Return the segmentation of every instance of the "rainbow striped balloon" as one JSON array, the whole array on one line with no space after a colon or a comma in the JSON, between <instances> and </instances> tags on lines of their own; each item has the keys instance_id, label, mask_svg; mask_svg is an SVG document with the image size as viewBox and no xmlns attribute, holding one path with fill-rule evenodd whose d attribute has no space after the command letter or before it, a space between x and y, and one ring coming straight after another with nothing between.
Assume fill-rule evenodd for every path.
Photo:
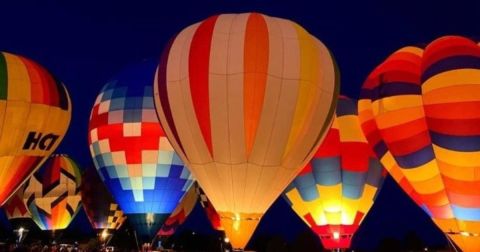
<instances>
[{"instance_id":1,"label":"rainbow striped balloon","mask_svg":"<svg viewBox=\"0 0 480 252\"><path fill-rule=\"evenodd\" d=\"M480 47L473 41L459 36L446 36L433 41L424 49L416 47L405 47L392 54L369 75L363 86L359 106L359 114L365 134L384 166L403 189L433 220L439 227L465 251L480 251Z\"/></svg>"},{"instance_id":2,"label":"rainbow striped balloon","mask_svg":"<svg viewBox=\"0 0 480 252\"><path fill-rule=\"evenodd\" d=\"M372 206L382 184L386 173L384 169L370 147L361 129L357 113L357 106L356 101L341 96L337 104L336 115L334 122L326 137L312 159L304 168L284 192L284 197L290 204L292 208L320 238L325 249L349 248L352 238L366 215Z\"/></svg>"},{"instance_id":3,"label":"rainbow striped balloon","mask_svg":"<svg viewBox=\"0 0 480 252\"><path fill-rule=\"evenodd\" d=\"M155 88L156 109L163 127L172 145L195 176L221 217L222 224L234 248L244 248L264 213L314 153L331 123L339 88L336 82L336 72L333 57L325 46L296 23L283 19L271 17L256 13L216 15L186 28L176 36L166 48L157 72Z\"/></svg>"},{"instance_id":4,"label":"rainbow striped balloon","mask_svg":"<svg viewBox=\"0 0 480 252\"><path fill-rule=\"evenodd\" d=\"M69 95L64 85L50 74L46 69L29 59L8 53L0 52L0 175L0 207L8 198L44 161L57 147L60 143L69 126L71 114L71 107Z\"/></svg>"}]
</instances>

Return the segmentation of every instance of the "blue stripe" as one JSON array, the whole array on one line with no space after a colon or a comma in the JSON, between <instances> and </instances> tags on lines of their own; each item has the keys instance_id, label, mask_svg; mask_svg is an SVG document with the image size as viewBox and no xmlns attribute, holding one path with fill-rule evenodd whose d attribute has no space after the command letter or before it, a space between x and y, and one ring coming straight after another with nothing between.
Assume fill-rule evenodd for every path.
<instances>
[{"instance_id":1,"label":"blue stripe","mask_svg":"<svg viewBox=\"0 0 480 252\"><path fill-rule=\"evenodd\" d=\"M402 82L384 82L372 89L363 89L362 92L361 97L367 97L373 101L387 97L399 95L406 95L413 94L420 95L422 92L420 86L414 83Z\"/></svg>"},{"instance_id":2,"label":"blue stripe","mask_svg":"<svg viewBox=\"0 0 480 252\"><path fill-rule=\"evenodd\" d=\"M351 199L356 199L360 198L364 189L367 174L364 172L355 172L344 170L343 169L342 178L342 182L343 180L342 187L342 192L343 196L344 196Z\"/></svg>"},{"instance_id":3,"label":"blue stripe","mask_svg":"<svg viewBox=\"0 0 480 252\"><path fill-rule=\"evenodd\" d=\"M388 150L387 146L386 145L383 141L379 141L374 147L374 151L377 157L381 159L386 153Z\"/></svg>"},{"instance_id":4,"label":"blue stripe","mask_svg":"<svg viewBox=\"0 0 480 252\"><path fill-rule=\"evenodd\" d=\"M433 143L439 146L450 150L459 151L471 152L476 151L480 151L480 136L459 136L447 135L430 131L431 138Z\"/></svg>"},{"instance_id":5,"label":"blue stripe","mask_svg":"<svg viewBox=\"0 0 480 252\"><path fill-rule=\"evenodd\" d=\"M435 75L444 72L457 69L466 69L470 68L475 69L480 69L480 58L476 56L468 55L462 55L460 56L454 56L445 58L429 66L423 73L421 78L423 82Z\"/></svg>"},{"instance_id":6,"label":"blue stripe","mask_svg":"<svg viewBox=\"0 0 480 252\"><path fill-rule=\"evenodd\" d=\"M315 179L312 173L308 173L297 177L294 181L294 183L304 201L311 201L318 198L319 194L317 190L316 185Z\"/></svg>"},{"instance_id":7,"label":"blue stripe","mask_svg":"<svg viewBox=\"0 0 480 252\"><path fill-rule=\"evenodd\" d=\"M455 217L461 220L472 221L480 221L480 209L478 208L466 208L454 205L451 205L451 207Z\"/></svg>"},{"instance_id":8,"label":"blue stripe","mask_svg":"<svg viewBox=\"0 0 480 252\"><path fill-rule=\"evenodd\" d=\"M342 183L342 193L344 197L351 199L359 199L361 196L364 190L364 185L359 185L361 186L355 185L349 185L344 183L343 185Z\"/></svg>"},{"instance_id":9,"label":"blue stripe","mask_svg":"<svg viewBox=\"0 0 480 252\"><path fill-rule=\"evenodd\" d=\"M335 185L341 183L341 167L340 158L336 157L331 158L314 158L311 162L313 173L317 184L326 186Z\"/></svg>"},{"instance_id":10,"label":"blue stripe","mask_svg":"<svg viewBox=\"0 0 480 252\"><path fill-rule=\"evenodd\" d=\"M369 165L368 172L366 180L366 184L368 184L374 187L379 188L382 183L384 178L383 179L382 173L384 168L381 164L378 159L374 158L370 158L369 161Z\"/></svg>"},{"instance_id":11,"label":"blue stripe","mask_svg":"<svg viewBox=\"0 0 480 252\"><path fill-rule=\"evenodd\" d=\"M415 168L429 162L435 158L435 156L432 148L430 144L422 149L413 153L407 155L401 156L395 156L395 159L401 168L405 168L406 169L411 168Z\"/></svg>"},{"instance_id":12,"label":"blue stripe","mask_svg":"<svg viewBox=\"0 0 480 252\"><path fill-rule=\"evenodd\" d=\"M354 100L346 98L339 98L338 101L336 109L336 114L337 116L352 115L358 115L357 103L356 100Z\"/></svg>"}]
</instances>

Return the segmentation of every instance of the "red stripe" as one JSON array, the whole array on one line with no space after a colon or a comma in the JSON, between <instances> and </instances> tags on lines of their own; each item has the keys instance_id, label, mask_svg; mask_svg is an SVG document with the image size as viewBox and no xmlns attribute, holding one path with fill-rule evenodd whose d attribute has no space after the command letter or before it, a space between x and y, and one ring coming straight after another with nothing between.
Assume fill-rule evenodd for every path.
<instances>
[{"instance_id":1,"label":"red stripe","mask_svg":"<svg viewBox=\"0 0 480 252\"><path fill-rule=\"evenodd\" d=\"M211 154L212 154L212 146L209 103L209 63L212 37L215 24L218 16L212 16L200 24L192 39L189 57L189 74L191 94L197 120L205 142Z\"/></svg>"},{"instance_id":2,"label":"red stripe","mask_svg":"<svg viewBox=\"0 0 480 252\"><path fill-rule=\"evenodd\" d=\"M429 145L431 145L431 141L430 136L428 130L425 131L407 138L393 142L386 142L389 150L395 156L401 156L411 154L424 148Z\"/></svg>"},{"instance_id":3,"label":"red stripe","mask_svg":"<svg viewBox=\"0 0 480 252\"><path fill-rule=\"evenodd\" d=\"M158 88L158 97L160 101L160 106L164 113L165 119L164 125L161 126L162 130L166 128L170 129L176 142L181 149L176 152L180 151L188 158L187 154L184 150L182 143L179 138L179 136L175 124L174 124L172 112L170 106L167 89L167 82L166 77L167 73L168 59L169 53L175 39L175 37L169 41L162 54L160 60L157 77L158 81L156 84ZM159 106L157 103L155 106Z\"/></svg>"},{"instance_id":4,"label":"red stripe","mask_svg":"<svg viewBox=\"0 0 480 252\"><path fill-rule=\"evenodd\" d=\"M367 120L369 121L364 121L361 125L363 132L371 147L373 148L378 143L383 141L377 126L375 120Z\"/></svg>"},{"instance_id":5,"label":"red stripe","mask_svg":"<svg viewBox=\"0 0 480 252\"><path fill-rule=\"evenodd\" d=\"M422 67L422 71L426 70L429 66L445 58L455 56L461 55L465 55L480 56L480 49L475 42L467 38L458 36L446 36L438 39L432 42L427 46L423 55Z\"/></svg>"},{"instance_id":6,"label":"red stripe","mask_svg":"<svg viewBox=\"0 0 480 252\"><path fill-rule=\"evenodd\" d=\"M368 171L370 158L372 153L370 147L367 143L357 142L340 142L341 162L341 166L343 170L358 172L364 172Z\"/></svg>"},{"instance_id":7,"label":"red stripe","mask_svg":"<svg viewBox=\"0 0 480 252\"><path fill-rule=\"evenodd\" d=\"M322 143L315 154L314 153L314 158L323 157L335 157L339 156L340 148L340 139L339 130L335 128L330 128Z\"/></svg>"},{"instance_id":8,"label":"red stripe","mask_svg":"<svg viewBox=\"0 0 480 252\"><path fill-rule=\"evenodd\" d=\"M244 68L245 72L244 77L244 121L245 131L246 149L247 155L249 155L253 147L263 105L267 80L269 49L268 27L262 15L253 12L249 17L247 22L244 41Z\"/></svg>"},{"instance_id":9,"label":"red stripe","mask_svg":"<svg viewBox=\"0 0 480 252\"><path fill-rule=\"evenodd\" d=\"M37 67L29 60L25 58L21 57L18 58L25 64L26 69L27 69L30 80L30 84L31 102L34 103L38 103L43 104L44 102L42 98L44 97L45 89L44 85L43 85L41 77L41 73L39 72Z\"/></svg>"},{"instance_id":10,"label":"red stripe","mask_svg":"<svg viewBox=\"0 0 480 252\"><path fill-rule=\"evenodd\" d=\"M445 119L437 119L427 118L427 121L430 127L429 130L438 133L451 136L476 136L480 135L480 118L472 119L459 120Z\"/></svg>"},{"instance_id":11,"label":"red stripe","mask_svg":"<svg viewBox=\"0 0 480 252\"><path fill-rule=\"evenodd\" d=\"M43 100L44 104L50 105L53 106L59 106L59 95L58 90L56 87L56 83L55 81L48 71L41 66L36 63L32 61L32 63L35 67L38 72L39 72L39 76L41 77L43 86L44 86L44 96Z\"/></svg>"},{"instance_id":12,"label":"red stripe","mask_svg":"<svg viewBox=\"0 0 480 252\"><path fill-rule=\"evenodd\" d=\"M312 158L312 160L306 164L304 168L303 168L299 174L297 174L297 177L307 174L311 173L313 168L312 167L312 161L316 160L314 159L316 158Z\"/></svg>"}]
</instances>

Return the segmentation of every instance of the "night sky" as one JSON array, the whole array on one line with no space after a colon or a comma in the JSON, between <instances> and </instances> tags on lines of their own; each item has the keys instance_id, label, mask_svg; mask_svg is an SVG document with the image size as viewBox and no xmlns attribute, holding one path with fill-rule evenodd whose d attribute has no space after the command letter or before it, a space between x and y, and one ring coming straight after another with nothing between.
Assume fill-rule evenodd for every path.
<instances>
[{"instance_id":1,"label":"night sky","mask_svg":"<svg viewBox=\"0 0 480 252\"><path fill-rule=\"evenodd\" d=\"M34 1L0 1L0 50L26 56L45 66L67 86L73 103L73 116L68 132L57 152L69 154L83 166L92 165L87 140L87 129L90 110L98 93L107 80L127 65L149 58L158 58L168 39L185 27L215 14L254 11L295 21L321 40L329 47L337 61L341 74L341 93L357 99L362 82L371 70L392 52L406 45L423 45L442 35L463 35L480 40L479 18L480 14L480 4L460 1L400 1L395 4L384 1L278 1L269 0L259 1L233 0L229 1L173 1L153 0L149 1ZM387 179L378 199L357 234L353 246L363 248L375 248L381 239L388 237L402 238L409 232L414 231L429 245L446 243L444 236L430 221L426 215L401 191L392 179ZM271 235L280 235L290 242L308 229L283 200L277 200L263 220L253 238ZM189 228L202 230L205 223L190 220L186 223ZM80 213L76 222L87 226L84 213ZM192 217L204 218L197 208Z\"/></svg>"}]
</instances>

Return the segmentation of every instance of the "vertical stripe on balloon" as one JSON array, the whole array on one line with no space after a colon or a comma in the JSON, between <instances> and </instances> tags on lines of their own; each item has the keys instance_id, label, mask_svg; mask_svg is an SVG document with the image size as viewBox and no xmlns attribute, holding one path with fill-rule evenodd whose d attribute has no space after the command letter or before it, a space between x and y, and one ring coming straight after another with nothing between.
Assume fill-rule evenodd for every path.
<instances>
[{"instance_id":1,"label":"vertical stripe on balloon","mask_svg":"<svg viewBox=\"0 0 480 252\"><path fill-rule=\"evenodd\" d=\"M246 152L247 156L249 155L253 147L263 105L264 98L267 79L269 52L269 44L268 27L262 15L253 12L249 17L247 23L245 35L244 60L244 69L245 73L244 78L244 120L245 130Z\"/></svg>"},{"instance_id":2,"label":"vertical stripe on balloon","mask_svg":"<svg viewBox=\"0 0 480 252\"><path fill-rule=\"evenodd\" d=\"M297 100L294 116L287 145L284 154L285 157L298 141L299 136L304 133L306 122L312 118L311 111L313 105L317 100L316 96L318 96L318 87L315 86L318 82L319 70L313 67L319 65L319 61L318 57L319 53L318 49L313 42L313 38L301 27L297 24L293 24L294 28L296 31L298 39L299 53L300 62L299 69L300 76L298 77L299 85Z\"/></svg>"},{"instance_id":3,"label":"vertical stripe on balloon","mask_svg":"<svg viewBox=\"0 0 480 252\"><path fill-rule=\"evenodd\" d=\"M163 110L168 128L171 130L173 135L183 154L188 157L184 150L184 149L180 140L178 134L175 124L174 124L172 112L170 108L167 87L167 69L168 63L167 63L170 50L175 39L176 38L172 38L168 43L164 50L160 59L159 65L157 69L157 80L158 94L160 98L161 108Z\"/></svg>"},{"instance_id":4,"label":"vertical stripe on balloon","mask_svg":"<svg viewBox=\"0 0 480 252\"><path fill-rule=\"evenodd\" d=\"M210 51L212 36L217 18L219 16L213 16L202 22L196 31L192 39L189 56L189 72L191 95L197 119L205 142L212 156L213 153L212 148L212 135L210 123L209 85L209 69Z\"/></svg>"},{"instance_id":5,"label":"vertical stripe on balloon","mask_svg":"<svg viewBox=\"0 0 480 252\"><path fill-rule=\"evenodd\" d=\"M27 69L31 84L31 88L34 92L31 92L31 101L34 103L41 103L43 98L47 96L47 93L42 84L41 74L39 73L38 68L33 63L26 59L22 57L21 56L21 61L25 64Z\"/></svg>"},{"instance_id":6,"label":"vertical stripe on balloon","mask_svg":"<svg viewBox=\"0 0 480 252\"><path fill-rule=\"evenodd\" d=\"M9 63L9 67L7 68L8 72L7 74L9 79L8 80L10 83L14 79L18 82L19 86L9 88L7 94L8 98L14 101L22 101L31 102L30 89L30 85L29 87L30 82L27 71L26 66L21 62L20 57L15 55L9 54L3 54Z\"/></svg>"}]
</instances>

